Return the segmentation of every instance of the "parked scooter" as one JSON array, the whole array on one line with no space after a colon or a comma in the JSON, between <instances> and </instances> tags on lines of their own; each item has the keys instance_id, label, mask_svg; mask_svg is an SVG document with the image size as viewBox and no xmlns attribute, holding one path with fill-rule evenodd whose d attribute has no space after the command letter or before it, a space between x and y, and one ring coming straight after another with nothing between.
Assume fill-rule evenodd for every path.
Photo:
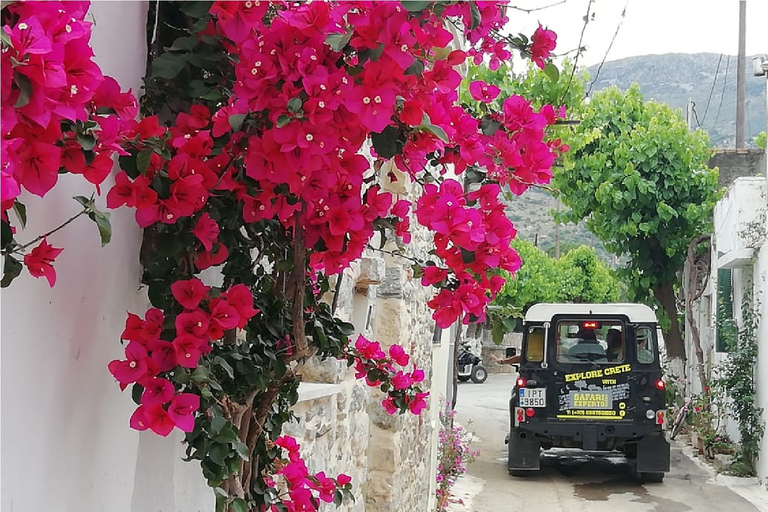
<instances>
[{"instance_id":1,"label":"parked scooter","mask_svg":"<svg viewBox=\"0 0 768 512\"><path fill-rule=\"evenodd\" d=\"M482 364L481 358L473 354L466 342L462 342L458 350L457 363L458 372L457 377L459 381L464 382L471 380L475 383L484 383L488 376L487 369Z\"/></svg>"}]
</instances>

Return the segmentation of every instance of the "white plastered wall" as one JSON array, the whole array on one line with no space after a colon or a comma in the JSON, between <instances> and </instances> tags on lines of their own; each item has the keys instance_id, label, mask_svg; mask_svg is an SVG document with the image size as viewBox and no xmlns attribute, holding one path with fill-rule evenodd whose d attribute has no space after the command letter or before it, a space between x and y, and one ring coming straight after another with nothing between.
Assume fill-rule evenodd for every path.
<instances>
[{"instance_id":1,"label":"white plastered wall","mask_svg":"<svg viewBox=\"0 0 768 512\"><path fill-rule=\"evenodd\" d=\"M127 423L135 406L128 392L122 393L106 367L110 360L124 357L119 340L128 310L143 314L149 304L140 289L139 249L142 235L128 208L111 212L113 234L111 243L101 249L97 229L91 221L83 217L49 238L51 245L66 248L56 261L58 281L52 290L44 279L33 279L26 271L8 288L2 291L0 336L1 344L2 512L43 510L47 512L94 511L123 512L212 510L213 498L197 467L180 462L180 434L164 439L131 430ZM113 77L125 88L139 94L145 67L147 2L94 2L87 19L94 23L92 40L96 60L105 74ZM64 175L44 200L26 194L20 199L27 205L30 225L16 236L22 244L60 224L80 210L72 195L90 195L94 188L78 177ZM111 178L103 184L99 207L105 209L104 198L112 183Z\"/></svg>"}]
</instances>

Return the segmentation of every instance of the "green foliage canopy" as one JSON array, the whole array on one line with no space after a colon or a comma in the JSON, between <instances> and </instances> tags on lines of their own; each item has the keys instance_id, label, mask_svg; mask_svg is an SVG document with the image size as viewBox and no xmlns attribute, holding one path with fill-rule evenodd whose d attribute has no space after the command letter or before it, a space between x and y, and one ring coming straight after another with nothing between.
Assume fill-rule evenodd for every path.
<instances>
[{"instance_id":1,"label":"green foliage canopy","mask_svg":"<svg viewBox=\"0 0 768 512\"><path fill-rule=\"evenodd\" d=\"M616 255L627 254L630 259L622 273L628 284L630 299L646 302L653 293L671 319L677 319L673 286L678 280L676 275L683 267L688 245L696 236L709 231L714 207L718 197L717 170L707 168L706 164L710 156L708 136L701 129L691 133L681 116L667 105L653 101L645 102L636 84L624 93L614 87L597 93L583 111L581 121L568 141L572 146L565 168L556 173L553 182L568 210L561 213L560 220L572 222L585 220L589 230L601 239L608 251ZM677 350L669 350L672 357L682 357L678 326L671 329Z\"/></svg>"},{"instance_id":2,"label":"green foliage canopy","mask_svg":"<svg viewBox=\"0 0 768 512\"><path fill-rule=\"evenodd\" d=\"M616 302L619 297L619 282L611 269L599 259L594 249L584 246L577 247L559 259L552 258L529 242L518 239L511 244L518 252L523 263L515 275L509 279L495 300L494 305L518 310L522 310L533 304L543 302L592 302L597 303Z\"/></svg>"}]
</instances>

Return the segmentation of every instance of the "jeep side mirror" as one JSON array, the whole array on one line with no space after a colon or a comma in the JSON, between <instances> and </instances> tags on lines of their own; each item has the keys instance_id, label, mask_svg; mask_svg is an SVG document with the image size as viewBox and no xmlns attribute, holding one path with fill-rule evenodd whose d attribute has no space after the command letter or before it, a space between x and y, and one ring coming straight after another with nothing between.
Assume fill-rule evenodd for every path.
<instances>
[{"instance_id":1,"label":"jeep side mirror","mask_svg":"<svg viewBox=\"0 0 768 512\"><path fill-rule=\"evenodd\" d=\"M505 357L512 357L517 355L517 351L515 347L507 347L505 351Z\"/></svg>"}]
</instances>

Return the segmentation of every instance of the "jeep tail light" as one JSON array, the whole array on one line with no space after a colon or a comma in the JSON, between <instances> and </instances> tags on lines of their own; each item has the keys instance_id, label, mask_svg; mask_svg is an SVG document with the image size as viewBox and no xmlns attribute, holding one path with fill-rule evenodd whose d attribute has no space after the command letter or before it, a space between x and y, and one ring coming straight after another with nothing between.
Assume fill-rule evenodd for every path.
<instances>
[{"instance_id":1,"label":"jeep tail light","mask_svg":"<svg viewBox=\"0 0 768 512\"><path fill-rule=\"evenodd\" d=\"M525 416L524 409L519 407L515 409L515 424L516 426L525 421Z\"/></svg>"},{"instance_id":2,"label":"jeep tail light","mask_svg":"<svg viewBox=\"0 0 768 512\"><path fill-rule=\"evenodd\" d=\"M536 411L532 408L527 408L526 411L526 416L529 417L529 418L534 416L535 412Z\"/></svg>"},{"instance_id":3,"label":"jeep tail light","mask_svg":"<svg viewBox=\"0 0 768 512\"><path fill-rule=\"evenodd\" d=\"M661 379L658 379L655 384L657 389L661 390L665 390L666 386L665 381Z\"/></svg>"},{"instance_id":4,"label":"jeep tail light","mask_svg":"<svg viewBox=\"0 0 768 512\"><path fill-rule=\"evenodd\" d=\"M658 425L662 425L664 424L665 416L665 410L660 410L656 411L656 424Z\"/></svg>"},{"instance_id":5,"label":"jeep tail light","mask_svg":"<svg viewBox=\"0 0 768 512\"><path fill-rule=\"evenodd\" d=\"M522 377L520 377L516 380L516 384L518 388L524 388L526 385L526 379Z\"/></svg>"}]
</instances>

